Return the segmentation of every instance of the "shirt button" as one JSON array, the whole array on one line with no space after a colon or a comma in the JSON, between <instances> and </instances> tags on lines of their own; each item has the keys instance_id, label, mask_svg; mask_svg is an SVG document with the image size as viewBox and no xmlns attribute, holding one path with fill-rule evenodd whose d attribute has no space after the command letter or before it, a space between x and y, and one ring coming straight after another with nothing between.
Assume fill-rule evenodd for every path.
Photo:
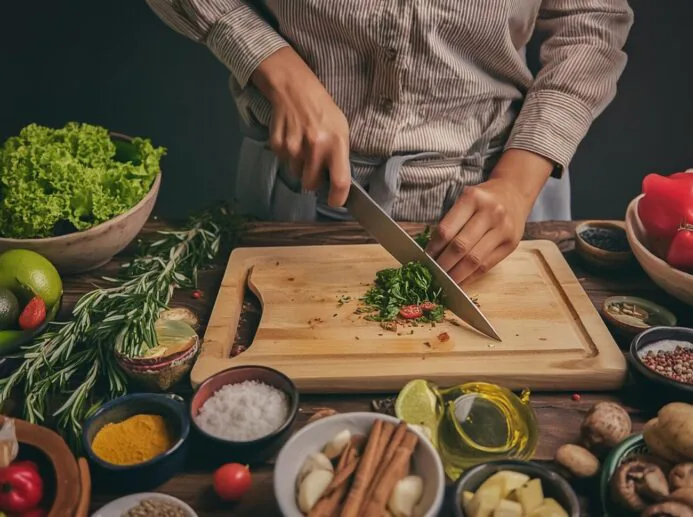
<instances>
[{"instance_id":1,"label":"shirt button","mask_svg":"<svg viewBox=\"0 0 693 517\"><path fill-rule=\"evenodd\" d=\"M393 61L396 59L397 55L397 51L394 47L390 47L385 50L386 57L389 61Z\"/></svg>"},{"instance_id":2,"label":"shirt button","mask_svg":"<svg viewBox=\"0 0 693 517\"><path fill-rule=\"evenodd\" d=\"M380 100L380 108L386 113L391 113L394 107L394 103L393 100L387 97L381 97Z\"/></svg>"}]
</instances>

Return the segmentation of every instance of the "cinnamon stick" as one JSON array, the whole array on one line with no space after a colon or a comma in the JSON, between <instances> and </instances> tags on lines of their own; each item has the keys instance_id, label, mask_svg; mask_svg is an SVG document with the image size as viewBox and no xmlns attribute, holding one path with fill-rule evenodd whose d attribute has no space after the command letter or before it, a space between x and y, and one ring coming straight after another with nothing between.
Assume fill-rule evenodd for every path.
<instances>
[{"instance_id":1,"label":"cinnamon stick","mask_svg":"<svg viewBox=\"0 0 693 517\"><path fill-rule=\"evenodd\" d=\"M418 441L418 437L413 433L407 432L402 444L397 448L393 457L379 482L376 487L370 500L366 501L363 510L360 515L364 517L381 517L386 507L387 501L396 484L400 479L399 477L409 462Z\"/></svg>"},{"instance_id":2,"label":"cinnamon stick","mask_svg":"<svg viewBox=\"0 0 693 517\"><path fill-rule=\"evenodd\" d=\"M342 454L338 463L333 481L328 486L320 500L315 504L309 513L307 517L332 517L337 514L337 510L348 490L349 486L348 480L356 467L358 460L358 456L356 450L349 444ZM337 484L335 482L341 475L342 481ZM345 474L349 469L349 473Z\"/></svg>"},{"instance_id":3,"label":"cinnamon stick","mask_svg":"<svg viewBox=\"0 0 693 517\"><path fill-rule=\"evenodd\" d=\"M391 461L396 450L402 443L407 433L408 427L407 422L401 421L396 428L392 437L384 453L381 461L377 468L364 498L364 503L367 503L371 499L377 484Z\"/></svg>"},{"instance_id":4,"label":"cinnamon stick","mask_svg":"<svg viewBox=\"0 0 693 517\"><path fill-rule=\"evenodd\" d=\"M369 437L363 455L359 464L340 516L343 517L360 517L359 512L369 483L381 455L378 450L384 425L383 420L377 419L374 423L369 434Z\"/></svg>"}]
</instances>

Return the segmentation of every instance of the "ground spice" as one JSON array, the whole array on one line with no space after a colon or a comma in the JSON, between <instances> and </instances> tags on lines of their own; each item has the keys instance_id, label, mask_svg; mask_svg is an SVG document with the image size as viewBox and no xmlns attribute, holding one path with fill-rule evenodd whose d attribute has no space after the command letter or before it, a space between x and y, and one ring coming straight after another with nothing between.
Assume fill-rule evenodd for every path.
<instances>
[{"instance_id":1,"label":"ground spice","mask_svg":"<svg viewBox=\"0 0 693 517\"><path fill-rule=\"evenodd\" d=\"M102 460L115 465L132 465L145 462L170 449L173 445L174 441L163 417L159 415L141 414L131 417L121 422L108 424L98 431L91 445L93 452Z\"/></svg>"},{"instance_id":2,"label":"ground spice","mask_svg":"<svg viewBox=\"0 0 693 517\"><path fill-rule=\"evenodd\" d=\"M693 348L678 345L674 348L669 350L647 351L641 358L644 365L650 369L670 379L683 383L693 385Z\"/></svg>"}]
</instances>

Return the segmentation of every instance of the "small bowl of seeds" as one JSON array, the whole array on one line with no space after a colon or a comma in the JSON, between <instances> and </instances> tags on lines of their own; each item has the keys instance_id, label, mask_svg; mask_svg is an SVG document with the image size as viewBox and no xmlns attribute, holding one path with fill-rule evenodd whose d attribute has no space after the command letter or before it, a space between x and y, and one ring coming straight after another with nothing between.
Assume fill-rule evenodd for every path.
<instances>
[{"instance_id":1,"label":"small bowl of seeds","mask_svg":"<svg viewBox=\"0 0 693 517\"><path fill-rule=\"evenodd\" d=\"M628 358L632 378L642 396L659 405L676 401L693 403L693 329L680 327L654 327L641 333L633 340Z\"/></svg>"},{"instance_id":2,"label":"small bowl of seeds","mask_svg":"<svg viewBox=\"0 0 693 517\"><path fill-rule=\"evenodd\" d=\"M160 493L138 493L119 498L106 505L94 513L91 517L198 517L191 507L182 501L174 497Z\"/></svg>"},{"instance_id":3,"label":"small bowl of seeds","mask_svg":"<svg viewBox=\"0 0 693 517\"><path fill-rule=\"evenodd\" d=\"M605 268L614 269L628 265L633 261L633 254L630 248L625 229L625 223L618 221L587 221L578 225L576 229L576 250L582 259L591 265Z\"/></svg>"},{"instance_id":4,"label":"small bowl of seeds","mask_svg":"<svg viewBox=\"0 0 693 517\"><path fill-rule=\"evenodd\" d=\"M601 313L612 333L623 342L627 342L626 349L634 337L640 333L652 327L674 327L677 323L676 316L667 309L646 299L632 296L612 296L604 300L601 309Z\"/></svg>"}]
</instances>

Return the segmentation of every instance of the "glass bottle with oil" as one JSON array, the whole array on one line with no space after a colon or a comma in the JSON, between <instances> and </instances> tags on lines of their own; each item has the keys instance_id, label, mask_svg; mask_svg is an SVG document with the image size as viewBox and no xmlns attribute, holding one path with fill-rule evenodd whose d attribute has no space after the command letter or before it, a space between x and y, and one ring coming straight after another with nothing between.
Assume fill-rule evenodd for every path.
<instances>
[{"instance_id":1,"label":"glass bottle with oil","mask_svg":"<svg viewBox=\"0 0 693 517\"><path fill-rule=\"evenodd\" d=\"M499 459L530 459L535 452L538 440L538 422L529 401L529 390L524 390L519 397L509 390L493 384L481 382L471 382L442 390L431 384L431 390L437 395L440 414L436 443L447 474L453 480L457 479L463 470L477 464Z\"/></svg>"}]
</instances>

